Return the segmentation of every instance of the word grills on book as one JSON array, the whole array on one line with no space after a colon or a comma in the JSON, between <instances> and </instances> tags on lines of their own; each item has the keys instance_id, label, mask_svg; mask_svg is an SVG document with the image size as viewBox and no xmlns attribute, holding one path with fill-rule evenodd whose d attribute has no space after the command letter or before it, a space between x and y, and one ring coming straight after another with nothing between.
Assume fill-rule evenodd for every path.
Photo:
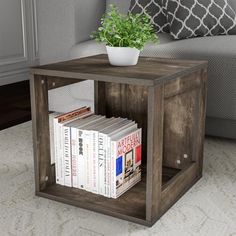
<instances>
[{"instance_id":1,"label":"word grills on book","mask_svg":"<svg viewBox=\"0 0 236 236\"><path fill-rule=\"evenodd\" d=\"M69 187L77 188L110 198L116 198L120 196L141 180L142 140L142 131L134 121L124 118L116 117L107 118L104 116L96 115L92 112L90 107L82 107L78 109L64 114L54 112L49 114L51 153L51 164L55 163L56 179L57 184Z\"/></svg>"}]
</instances>

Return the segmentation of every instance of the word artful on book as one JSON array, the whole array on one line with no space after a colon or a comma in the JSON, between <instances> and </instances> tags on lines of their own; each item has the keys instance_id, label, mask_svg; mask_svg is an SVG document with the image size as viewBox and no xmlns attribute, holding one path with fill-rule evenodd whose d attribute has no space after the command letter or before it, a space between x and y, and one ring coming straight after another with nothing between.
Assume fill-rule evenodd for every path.
<instances>
[{"instance_id":1,"label":"word artful on book","mask_svg":"<svg viewBox=\"0 0 236 236\"><path fill-rule=\"evenodd\" d=\"M134 134L130 135L118 142L118 148L117 146L118 151L118 155L123 155L121 154L126 153L133 149L134 147L141 144L141 141L139 133L132 133Z\"/></svg>"},{"instance_id":2,"label":"word artful on book","mask_svg":"<svg viewBox=\"0 0 236 236\"><path fill-rule=\"evenodd\" d=\"M141 180L141 148L142 142L141 133L141 129L138 129L137 124L133 121L122 118L109 118L99 115L94 115L91 111L90 107L83 107L81 108L64 114L54 113L50 113L50 131L51 153L51 164L55 162L56 178L56 183L65 186L77 188L105 196L111 198L117 198Z\"/></svg>"},{"instance_id":3,"label":"word artful on book","mask_svg":"<svg viewBox=\"0 0 236 236\"><path fill-rule=\"evenodd\" d=\"M124 137L118 137L111 143L112 147L112 159L114 159L114 165L116 166L115 173L113 174L113 178L114 183L112 183L114 188L112 192L112 196L118 197L128 189L141 180L141 139L142 141L141 133L141 129L138 129L130 134L128 134Z\"/></svg>"}]
</instances>

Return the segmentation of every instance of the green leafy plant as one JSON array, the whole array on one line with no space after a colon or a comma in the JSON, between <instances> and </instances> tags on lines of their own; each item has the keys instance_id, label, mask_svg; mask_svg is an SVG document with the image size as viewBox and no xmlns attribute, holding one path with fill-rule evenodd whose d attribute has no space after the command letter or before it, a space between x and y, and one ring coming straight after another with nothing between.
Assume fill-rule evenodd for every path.
<instances>
[{"instance_id":1,"label":"green leafy plant","mask_svg":"<svg viewBox=\"0 0 236 236\"><path fill-rule=\"evenodd\" d=\"M116 47L127 47L136 48L142 50L145 44L150 41L153 42L158 43L158 38L156 34L152 24L151 25L150 17L145 14L133 14L129 13L125 15L120 14L116 6L112 5L110 7L110 11L104 15L101 19L101 25L96 32L93 32L91 36L93 38L97 41L106 43L107 46Z\"/></svg>"}]
</instances>

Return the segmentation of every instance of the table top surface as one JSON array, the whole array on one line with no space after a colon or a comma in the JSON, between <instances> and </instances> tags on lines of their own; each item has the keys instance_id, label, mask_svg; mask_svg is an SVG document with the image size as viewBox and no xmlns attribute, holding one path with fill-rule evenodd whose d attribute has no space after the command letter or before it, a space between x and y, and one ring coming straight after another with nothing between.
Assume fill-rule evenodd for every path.
<instances>
[{"instance_id":1,"label":"table top surface","mask_svg":"<svg viewBox=\"0 0 236 236\"><path fill-rule=\"evenodd\" d=\"M149 57L140 57L137 66L121 67L111 66L109 63L108 58L106 54L102 54L100 55L66 61L50 64L31 68L31 73L40 75L79 79L103 81L147 86L153 86L160 83L170 80L207 67L207 62L205 61L182 60L161 58Z\"/></svg>"}]
</instances>

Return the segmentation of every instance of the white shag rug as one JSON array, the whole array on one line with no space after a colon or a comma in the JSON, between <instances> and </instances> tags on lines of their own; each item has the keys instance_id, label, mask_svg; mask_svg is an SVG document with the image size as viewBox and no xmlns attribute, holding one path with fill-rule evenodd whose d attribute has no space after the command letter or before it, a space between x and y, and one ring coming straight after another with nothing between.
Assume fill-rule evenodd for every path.
<instances>
[{"instance_id":1,"label":"white shag rug","mask_svg":"<svg viewBox=\"0 0 236 236\"><path fill-rule=\"evenodd\" d=\"M208 138L205 141L204 169L203 178L180 199L152 228L148 228L124 221L46 199L34 196L34 177L31 121L23 124L1 131L0 132L0 236L16 235L23 236L87 236L99 236L103 235L112 236L132 235L144 236L148 235L159 236L236 236L236 141Z\"/></svg>"}]
</instances>

